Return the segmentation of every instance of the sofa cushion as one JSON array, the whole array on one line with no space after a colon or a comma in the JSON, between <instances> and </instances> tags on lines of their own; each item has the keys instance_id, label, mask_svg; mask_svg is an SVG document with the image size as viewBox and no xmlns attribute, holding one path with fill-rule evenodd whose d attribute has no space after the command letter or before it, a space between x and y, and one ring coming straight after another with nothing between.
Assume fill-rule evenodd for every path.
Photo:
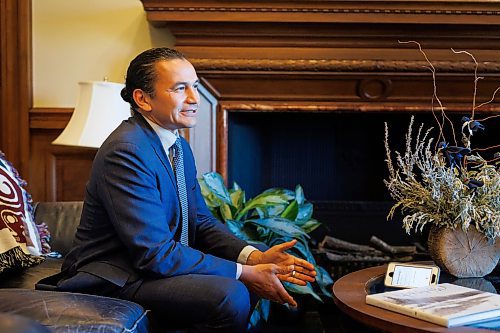
<instances>
[{"instance_id":1,"label":"sofa cushion","mask_svg":"<svg viewBox=\"0 0 500 333\"><path fill-rule=\"evenodd\" d=\"M37 230L32 215L31 198L24 188L25 182L20 178L16 171L4 157L3 153L0 151L0 272L13 268L28 267L42 261L41 257L37 256L41 254L41 245Z\"/></svg>"},{"instance_id":2,"label":"sofa cushion","mask_svg":"<svg viewBox=\"0 0 500 333\"><path fill-rule=\"evenodd\" d=\"M33 320L32 319L17 315L4 313L0 313L0 332L5 333L52 333L48 328Z\"/></svg>"},{"instance_id":3,"label":"sofa cushion","mask_svg":"<svg viewBox=\"0 0 500 333\"><path fill-rule=\"evenodd\" d=\"M0 288L12 288L35 289L35 284L40 280L49 276L59 273L63 259L59 259L47 257L41 264L22 270L9 271L0 276Z\"/></svg>"},{"instance_id":4,"label":"sofa cushion","mask_svg":"<svg viewBox=\"0 0 500 333\"><path fill-rule=\"evenodd\" d=\"M0 289L0 312L24 316L37 321L46 326L56 333L74 333L78 332L95 333L105 333L126 332L137 333L148 332L149 325L145 310L138 304L131 302L107 297L74 293L17 289Z\"/></svg>"},{"instance_id":5,"label":"sofa cushion","mask_svg":"<svg viewBox=\"0 0 500 333\"><path fill-rule=\"evenodd\" d=\"M45 223L46 224L51 235L50 242L51 249L65 255L68 253L71 248L76 230L79 224L81 214L83 207L83 201L75 201L73 202L40 202L35 204L34 218L37 224Z\"/></svg>"}]
</instances>

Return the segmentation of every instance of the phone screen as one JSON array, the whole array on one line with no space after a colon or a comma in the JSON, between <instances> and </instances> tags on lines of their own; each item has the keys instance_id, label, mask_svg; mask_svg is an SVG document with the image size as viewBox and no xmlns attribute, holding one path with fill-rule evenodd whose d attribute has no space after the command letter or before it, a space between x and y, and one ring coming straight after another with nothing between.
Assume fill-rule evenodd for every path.
<instances>
[{"instance_id":1,"label":"phone screen","mask_svg":"<svg viewBox=\"0 0 500 333\"><path fill-rule=\"evenodd\" d=\"M431 284L432 272L432 268L418 267L412 267L399 265L395 265L392 281L392 286L409 286L416 287L427 286Z\"/></svg>"}]
</instances>

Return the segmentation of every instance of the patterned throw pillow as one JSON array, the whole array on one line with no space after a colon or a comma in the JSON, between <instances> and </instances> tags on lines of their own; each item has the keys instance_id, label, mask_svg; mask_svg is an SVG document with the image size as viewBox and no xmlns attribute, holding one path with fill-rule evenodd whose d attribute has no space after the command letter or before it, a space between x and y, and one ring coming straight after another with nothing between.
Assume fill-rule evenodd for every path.
<instances>
[{"instance_id":1,"label":"patterned throw pillow","mask_svg":"<svg viewBox=\"0 0 500 333\"><path fill-rule=\"evenodd\" d=\"M26 184L19 176L17 172L9 162L5 158L4 154L0 150L0 273L6 269L20 267L28 267L43 261L41 256L42 247L36 226L34 222L31 203L31 198L24 188Z\"/></svg>"}]
</instances>

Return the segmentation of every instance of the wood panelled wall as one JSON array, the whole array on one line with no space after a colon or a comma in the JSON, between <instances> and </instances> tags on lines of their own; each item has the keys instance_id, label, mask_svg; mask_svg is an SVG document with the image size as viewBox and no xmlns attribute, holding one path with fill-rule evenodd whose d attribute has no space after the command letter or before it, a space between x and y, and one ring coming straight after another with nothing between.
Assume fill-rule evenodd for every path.
<instances>
[{"instance_id":1,"label":"wood panelled wall","mask_svg":"<svg viewBox=\"0 0 500 333\"><path fill-rule=\"evenodd\" d=\"M381 1L327 0L289 1L142 0L149 22L155 25L167 27L176 37L176 46L191 59L204 83L217 99L217 129L216 133L217 169L224 174L226 169L227 141L227 120L229 112L271 112L275 111L308 112L409 112L429 111L432 91L432 80L422 56L415 45L399 44L397 40L418 40L426 50L438 73L439 89L450 112L470 109L474 64L469 56L452 54L450 47L469 51L476 56L481 77L478 101L488 100L500 82L500 3L491 1ZM33 109L31 97L31 1L0 0L0 148L27 179L34 200L81 200L95 150L51 146L51 142L60 132L70 118L72 109ZM483 111L500 114L498 98Z\"/></svg>"},{"instance_id":2,"label":"wood panelled wall","mask_svg":"<svg viewBox=\"0 0 500 333\"><path fill-rule=\"evenodd\" d=\"M29 136L28 111L32 104L31 83L31 1L5 0L0 0L0 149L20 172L23 177L27 177L30 165L29 160Z\"/></svg>"},{"instance_id":3,"label":"wood panelled wall","mask_svg":"<svg viewBox=\"0 0 500 333\"><path fill-rule=\"evenodd\" d=\"M97 149L60 146L50 144L62 131L70 119L73 109L59 108L36 108L30 110L29 118L30 132L31 164L36 167L30 168L30 190L34 199L40 201L64 201L83 200L85 185L89 176L92 161ZM42 183L44 186L37 185Z\"/></svg>"}]
</instances>

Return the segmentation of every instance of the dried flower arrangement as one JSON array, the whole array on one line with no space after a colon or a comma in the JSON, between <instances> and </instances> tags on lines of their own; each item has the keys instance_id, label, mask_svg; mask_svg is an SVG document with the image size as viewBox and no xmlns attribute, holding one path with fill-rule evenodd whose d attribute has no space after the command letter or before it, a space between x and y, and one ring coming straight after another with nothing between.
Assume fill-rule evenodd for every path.
<instances>
[{"instance_id":1,"label":"dried flower arrangement","mask_svg":"<svg viewBox=\"0 0 500 333\"><path fill-rule=\"evenodd\" d=\"M500 87L496 89L490 101L476 105L476 94L478 82L481 78L477 74L478 63L472 54L466 51L451 50L455 53L464 53L469 55L476 64L472 110L470 117L463 117L461 129L462 135L462 145L457 145L453 124L445 113L443 105L437 94L436 79L436 70L417 41L399 42L416 44L428 63L433 76L434 90L432 102L438 102L439 111L431 110L439 127L439 134L436 140L430 137L432 128L426 129L421 124L415 134L413 130L414 120L412 116L406 138L406 145L404 154L395 151L395 163L393 162L389 145L388 125L385 123L385 138L386 160L390 176L384 182L395 202L387 217L392 219L396 210L400 209L404 215L403 226L408 234L413 229L422 231L423 227L428 224L435 227L454 229L460 228L464 232L474 227L490 246L500 234L500 178L499 167L500 155L497 151L489 162L477 152L489 149L498 149L498 145L481 149L471 147L471 136L484 130L484 121L500 116L494 115L480 120L475 118L475 111L483 106L493 102ZM451 145L444 139L443 128L447 124L451 125L455 145ZM498 261L499 241L492 249L492 256ZM462 276L477 276L477 273L468 273Z\"/></svg>"},{"instance_id":2,"label":"dried flower arrangement","mask_svg":"<svg viewBox=\"0 0 500 333\"><path fill-rule=\"evenodd\" d=\"M500 236L500 174L497 168L486 161L479 155L464 155L471 149L467 148L441 145L435 154L432 143L433 139L428 137L431 129L426 130L423 134L423 124L419 127L417 135L413 144L412 131L413 121L412 117L406 139L406 150L404 156L396 151L396 162L400 170L396 170L391 159L388 143L388 130L386 125L386 147L389 176L385 183L396 203L391 209L389 215L391 219L397 208L410 212L403 220L405 230L409 233L414 228L420 230L428 223L451 228L460 227L465 230L472 224L490 240ZM468 167L459 167L467 162Z\"/></svg>"}]
</instances>

